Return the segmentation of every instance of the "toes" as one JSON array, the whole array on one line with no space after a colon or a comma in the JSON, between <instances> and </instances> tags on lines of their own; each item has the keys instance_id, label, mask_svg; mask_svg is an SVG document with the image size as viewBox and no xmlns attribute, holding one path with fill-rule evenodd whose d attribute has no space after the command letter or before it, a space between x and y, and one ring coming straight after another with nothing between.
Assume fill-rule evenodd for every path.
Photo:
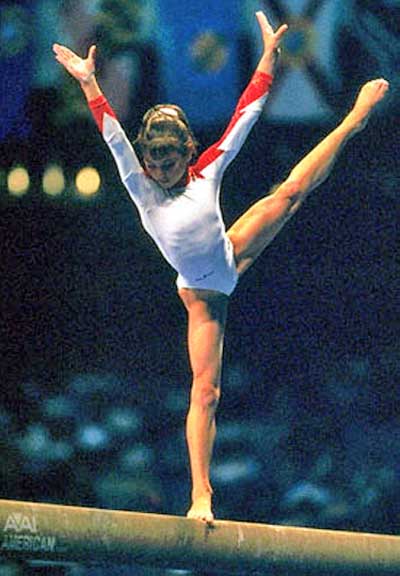
<instances>
[{"instance_id":1,"label":"toes","mask_svg":"<svg viewBox=\"0 0 400 576\"><path fill-rule=\"evenodd\" d=\"M214 518L213 514L207 514L187 513L187 518L200 521L205 523L208 524L213 524L214 520Z\"/></svg>"},{"instance_id":2,"label":"toes","mask_svg":"<svg viewBox=\"0 0 400 576\"><path fill-rule=\"evenodd\" d=\"M214 516L211 510L207 510L193 509L193 508L189 510L187 514L187 518L197 520L204 522L208 524L212 524L214 520Z\"/></svg>"}]
</instances>

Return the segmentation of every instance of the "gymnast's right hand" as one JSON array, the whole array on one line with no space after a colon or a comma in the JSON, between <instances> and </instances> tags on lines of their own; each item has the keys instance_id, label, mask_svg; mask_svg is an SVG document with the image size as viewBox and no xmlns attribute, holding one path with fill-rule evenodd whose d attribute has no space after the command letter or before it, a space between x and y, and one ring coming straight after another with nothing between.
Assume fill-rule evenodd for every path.
<instances>
[{"instance_id":1,"label":"gymnast's right hand","mask_svg":"<svg viewBox=\"0 0 400 576\"><path fill-rule=\"evenodd\" d=\"M53 50L57 61L76 79L82 84L87 84L91 80L95 73L95 64L96 46L92 45L89 49L88 56L84 59L80 57L67 47L57 44L53 44Z\"/></svg>"}]
</instances>

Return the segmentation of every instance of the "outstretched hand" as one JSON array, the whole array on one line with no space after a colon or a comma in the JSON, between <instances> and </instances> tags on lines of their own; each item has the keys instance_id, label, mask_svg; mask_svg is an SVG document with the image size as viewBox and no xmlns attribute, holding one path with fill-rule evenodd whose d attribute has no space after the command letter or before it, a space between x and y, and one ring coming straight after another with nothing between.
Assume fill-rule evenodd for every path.
<instances>
[{"instance_id":1,"label":"outstretched hand","mask_svg":"<svg viewBox=\"0 0 400 576\"><path fill-rule=\"evenodd\" d=\"M282 24L274 33L274 31L266 15L261 11L256 11L256 17L261 31L265 54L277 53L279 46L281 42L282 38L288 29L288 24Z\"/></svg>"},{"instance_id":2,"label":"outstretched hand","mask_svg":"<svg viewBox=\"0 0 400 576\"><path fill-rule=\"evenodd\" d=\"M90 81L90 79L94 76L95 70L95 64L96 46L92 45L89 49L88 55L85 59L80 57L67 47L58 44L54 44L53 49L56 59L75 79L84 84Z\"/></svg>"}]
</instances>

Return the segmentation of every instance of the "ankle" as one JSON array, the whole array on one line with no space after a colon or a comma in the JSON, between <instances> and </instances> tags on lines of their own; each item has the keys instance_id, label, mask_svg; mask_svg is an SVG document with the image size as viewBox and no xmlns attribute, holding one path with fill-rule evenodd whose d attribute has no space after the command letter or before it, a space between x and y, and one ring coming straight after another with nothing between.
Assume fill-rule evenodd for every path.
<instances>
[{"instance_id":1,"label":"ankle","mask_svg":"<svg viewBox=\"0 0 400 576\"><path fill-rule=\"evenodd\" d=\"M192 499L193 502L201 500L206 500L208 501L212 499L213 493L211 486L207 486L206 488L193 490L191 495Z\"/></svg>"}]
</instances>

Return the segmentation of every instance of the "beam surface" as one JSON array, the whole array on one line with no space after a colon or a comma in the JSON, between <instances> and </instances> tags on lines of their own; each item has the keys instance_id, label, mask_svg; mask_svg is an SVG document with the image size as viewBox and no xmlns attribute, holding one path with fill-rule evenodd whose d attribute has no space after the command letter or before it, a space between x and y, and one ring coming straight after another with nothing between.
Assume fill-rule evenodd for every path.
<instances>
[{"instance_id":1,"label":"beam surface","mask_svg":"<svg viewBox=\"0 0 400 576\"><path fill-rule=\"evenodd\" d=\"M17 558L27 561L32 560L78 562L85 564L145 564L169 568L226 572L230 574L296 575L327 574L379 576L389 574L400 575L400 537L387 535L269 525L242 522L216 521L212 526L182 517L18 501L0 500L0 558Z\"/></svg>"}]
</instances>

